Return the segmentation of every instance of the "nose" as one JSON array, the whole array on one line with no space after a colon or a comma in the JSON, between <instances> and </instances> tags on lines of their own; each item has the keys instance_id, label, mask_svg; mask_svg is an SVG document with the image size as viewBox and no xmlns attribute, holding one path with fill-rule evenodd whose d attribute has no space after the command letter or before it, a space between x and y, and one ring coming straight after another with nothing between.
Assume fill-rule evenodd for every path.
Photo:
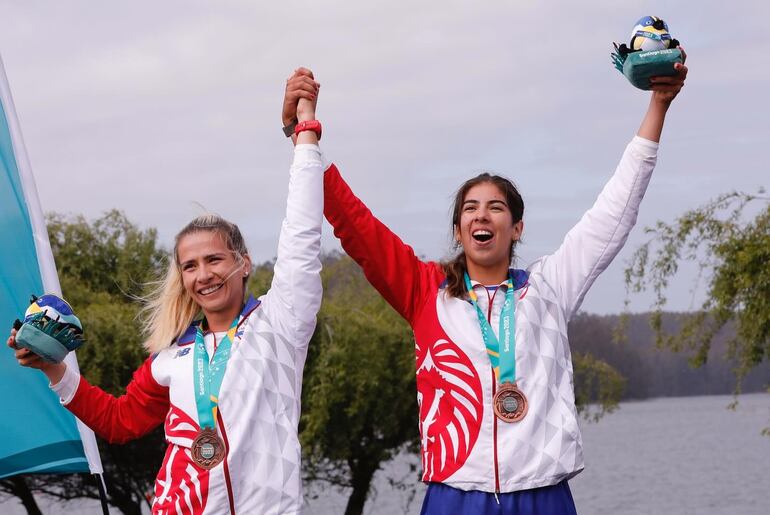
<instances>
[{"instance_id":1,"label":"nose","mask_svg":"<svg viewBox=\"0 0 770 515\"><path fill-rule=\"evenodd\" d=\"M196 276L196 281L200 283L205 283L209 281L213 275L211 270L207 264L203 263L198 266Z\"/></svg>"},{"instance_id":2,"label":"nose","mask_svg":"<svg viewBox=\"0 0 770 515\"><path fill-rule=\"evenodd\" d=\"M487 208L482 206L477 209L475 213L475 220L478 221L488 221L489 217L489 212Z\"/></svg>"}]
</instances>

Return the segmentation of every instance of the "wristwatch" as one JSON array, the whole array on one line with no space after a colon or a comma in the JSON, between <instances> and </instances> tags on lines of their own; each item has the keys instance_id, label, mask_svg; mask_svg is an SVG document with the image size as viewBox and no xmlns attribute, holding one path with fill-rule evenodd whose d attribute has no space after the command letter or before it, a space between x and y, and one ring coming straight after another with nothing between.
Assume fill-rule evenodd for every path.
<instances>
[{"instance_id":1,"label":"wristwatch","mask_svg":"<svg viewBox=\"0 0 770 515\"><path fill-rule=\"evenodd\" d=\"M320 141L322 133L322 128L321 123L317 120L309 120L297 123L293 133L297 135L301 132L309 130L315 132Z\"/></svg>"},{"instance_id":2,"label":"wristwatch","mask_svg":"<svg viewBox=\"0 0 770 515\"><path fill-rule=\"evenodd\" d=\"M295 117L293 120L289 122L290 123L282 128L283 132L286 137L289 137L294 134L294 131L298 121Z\"/></svg>"}]
</instances>

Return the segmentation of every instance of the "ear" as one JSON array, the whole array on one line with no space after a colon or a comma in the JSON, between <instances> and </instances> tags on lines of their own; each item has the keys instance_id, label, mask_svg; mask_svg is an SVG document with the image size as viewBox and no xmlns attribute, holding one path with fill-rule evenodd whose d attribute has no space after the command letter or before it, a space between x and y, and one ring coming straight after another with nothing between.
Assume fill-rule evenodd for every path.
<instances>
[{"instance_id":1,"label":"ear","mask_svg":"<svg viewBox=\"0 0 770 515\"><path fill-rule=\"evenodd\" d=\"M454 225L454 231L453 238L456 243L461 243L461 239L460 228L458 225Z\"/></svg>"},{"instance_id":2,"label":"ear","mask_svg":"<svg viewBox=\"0 0 770 515\"><path fill-rule=\"evenodd\" d=\"M514 238L512 238L514 242L518 242L521 238L524 229L524 225L523 220L520 220L520 221L514 224L513 237Z\"/></svg>"},{"instance_id":3,"label":"ear","mask_svg":"<svg viewBox=\"0 0 770 515\"><path fill-rule=\"evenodd\" d=\"M243 277L248 276L251 271L252 266L252 262L250 256L247 254L243 256L244 262L242 266L243 270L243 275L245 276Z\"/></svg>"}]
</instances>

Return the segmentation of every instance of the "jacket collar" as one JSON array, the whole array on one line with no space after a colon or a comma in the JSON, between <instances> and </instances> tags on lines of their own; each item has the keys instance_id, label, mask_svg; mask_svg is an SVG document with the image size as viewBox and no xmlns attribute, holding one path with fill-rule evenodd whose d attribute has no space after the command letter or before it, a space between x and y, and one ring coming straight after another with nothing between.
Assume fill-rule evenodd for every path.
<instances>
[{"instance_id":1,"label":"jacket collar","mask_svg":"<svg viewBox=\"0 0 770 515\"><path fill-rule=\"evenodd\" d=\"M180 346L188 345L194 343L197 331L197 329L202 322L203 318L199 318L194 320L181 336L177 339L176 344ZM238 329L241 325L248 317L260 304L260 300L256 299L250 294L243 307L239 316Z\"/></svg>"}]
</instances>

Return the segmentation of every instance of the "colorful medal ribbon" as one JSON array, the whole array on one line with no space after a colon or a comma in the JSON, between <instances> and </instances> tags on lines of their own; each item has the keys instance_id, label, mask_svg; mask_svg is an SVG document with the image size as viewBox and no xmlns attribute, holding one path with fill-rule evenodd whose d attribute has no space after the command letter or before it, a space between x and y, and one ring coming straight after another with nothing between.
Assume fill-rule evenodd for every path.
<instances>
[{"instance_id":1,"label":"colorful medal ribbon","mask_svg":"<svg viewBox=\"0 0 770 515\"><path fill-rule=\"evenodd\" d=\"M216 432L215 425L217 417L218 403L218 395L231 353L232 342L237 329L240 316L237 316L223 339L214 352L214 355L210 362L206 348L201 323L197 328L194 353L194 374L195 397L199 423L201 430L208 428L212 429Z\"/></svg>"},{"instance_id":2,"label":"colorful medal ribbon","mask_svg":"<svg viewBox=\"0 0 770 515\"><path fill-rule=\"evenodd\" d=\"M510 273L506 283L507 288L500 318L498 339L477 302L478 298L473 288L469 277L466 271L464 278L471 302L475 308L480 324L482 336L496 376L499 383L514 382L516 377L515 356L515 307L513 282Z\"/></svg>"}]
</instances>

